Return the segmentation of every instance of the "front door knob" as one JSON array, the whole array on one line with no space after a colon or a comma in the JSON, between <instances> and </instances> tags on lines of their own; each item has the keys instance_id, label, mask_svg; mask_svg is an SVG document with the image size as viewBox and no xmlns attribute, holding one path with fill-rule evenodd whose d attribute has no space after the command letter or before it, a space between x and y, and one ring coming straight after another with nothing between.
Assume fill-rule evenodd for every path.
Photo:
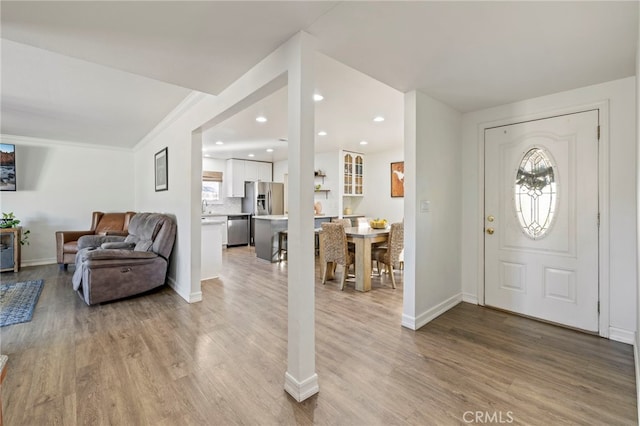
<instances>
[{"instance_id":1,"label":"front door knob","mask_svg":"<svg viewBox=\"0 0 640 426\"><path fill-rule=\"evenodd\" d=\"M490 215L487 217L487 221L489 222L493 222L495 219L496 218L492 215Z\"/></svg>"},{"instance_id":2,"label":"front door knob","mask_svg":"<svg viewBox=\"0 0 640 426\"><path fill-rule=\"evenodd\" d=\"M486 231L487 234L492 235L494 234L494 229L492 228L487 228Z\"/></svg>"}]
</instances>

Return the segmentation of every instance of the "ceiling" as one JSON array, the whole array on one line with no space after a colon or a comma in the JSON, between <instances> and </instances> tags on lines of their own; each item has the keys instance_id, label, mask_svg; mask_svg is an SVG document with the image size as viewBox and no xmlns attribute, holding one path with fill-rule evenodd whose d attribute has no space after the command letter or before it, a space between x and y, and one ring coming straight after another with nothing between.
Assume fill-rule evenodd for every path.
<instances>
[{"instance_id":1,"label":"ceiling","mask_svg":"<svg viewBox=\"0 0 640 426\"><path fill-rule=\"evenodd\" d=\"M315 103L316 153L341 149L367 153L403 147L403 130L404 94L378 81L319 53L316 57L316 93L325 98ZM275 161L287 158L287 87L284 87L232 117L203 133L203 143L204 155L216 158L241 158L265 161ZM269 120L263 123L255 121L259 115ZM373 121L377 117L382 117L385 121ZM318 135L322 131L327 135ZM224 145L215 145L221 141Z\"/></svg>"},{"instance_id":2,"label":"ceiling","mask_svg":"<svg viewBox=\"0 0 640 426\"><path fill-rule=\"evenodd\" d=\"M319 51L359 72L335 65L335 61L326 59L327 79L337 85L332 89L322 87L322 69L318 73L318 88L326 98L317 104L317 127L327 127L328 136L323 139L338 144L358 143L367 134L361 129L371 125L370 114L350 103L368 105L376 96L364 74L377 80L380 92L420 90L462 112L467 112L634 75L638 27L638 2L624 2L368 2L271 2L165 1L113 2L2 1L2 133L128 147L132 147L193 89L215 95L301 29L317 38ZM273 124L285 119L276 115L260 129L269 131L257 135L244 120L257 112L236 120L248 135L242 136L231 119L214 129L228 139L257 138L275 140L284 135ZM364 89L358 92L359 83L349 83L348 95L335 77L341 73L360 77ZM283 93L275 93L262 106L282 105ZM396 133L403 125L390 118L381 123Z\"/></svg>"}]
</instances>

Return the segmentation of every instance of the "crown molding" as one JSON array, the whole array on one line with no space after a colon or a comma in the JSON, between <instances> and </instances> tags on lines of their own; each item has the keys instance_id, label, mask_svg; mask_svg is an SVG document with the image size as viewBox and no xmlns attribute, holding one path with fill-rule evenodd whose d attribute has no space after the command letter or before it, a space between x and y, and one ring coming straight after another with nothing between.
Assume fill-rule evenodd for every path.
<instances>
[{"instance_id":1,"label":"crown molding","mask_svg":"<svg viewBox=\"0 0 640 426\"><path fill-rule=\"evenodd\" d=\"M66 146L75 148L109 150L123 152L133 152L131 148L116 147L108 145L84 143L52 139L40 138L25 136L5 134L0 134L0 142L5 143L9 143L17 145L33 145L35 146L50 145Z\"/></svg>"}]
</instances>

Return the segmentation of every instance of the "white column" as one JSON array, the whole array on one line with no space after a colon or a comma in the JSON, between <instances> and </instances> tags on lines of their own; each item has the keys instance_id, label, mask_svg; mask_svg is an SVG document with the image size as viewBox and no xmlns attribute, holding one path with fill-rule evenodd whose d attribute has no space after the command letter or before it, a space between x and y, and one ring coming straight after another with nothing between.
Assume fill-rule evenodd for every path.
<instances>
[{"instance_id":1,"label":"white column","mask_svg":"<svg viewBox=\"0 0 640 426\"><path fill-rule=\"evenodd\" d=\"M416 91L405 93L404 104L404 185L405 190L404 203L404 230L406 236L416 236L417 209L416 205L417 167L416 161L417 147L417 96ZM412 329L417 329L415 322L416 314L416 238L405 238L405 251L403 293L403 305L402 326Z\"/></svg>"},{"instance_id":2,"label":"white column","mask_svg":"<svg viewBox=\"0 0 640 426\"><path fill-rule=\"evenodd\" d=\"M299 402L319 392L318 377L315 371L315 312L314 283L315 279L314 256L313 180L314 160L314 105L313 96L315 81L314 72L315 50L311 36L301 32L290 40L288 75L288 188L289 194L288 239L288 364L285 376L285 390Z\"/></svg>"},{"instance_id":3,"label":"white column","mask_svg":"<svg viewBox=\"0 0 640 426\"><path fill-rule=\"evenodd\" d=\"M192 243L191 263L189 268L191 285L188 303L194 303L202 300L201 283L201 213L201 203L202 191L201 187L202 177L202 130L197 130L192 133L191 154L191 180L188 182L198 182L200 185L190 185L191 199L191 211L190 218L193 224L189 229L191 233L191 245Z\"/></svg>"}]
</instances>

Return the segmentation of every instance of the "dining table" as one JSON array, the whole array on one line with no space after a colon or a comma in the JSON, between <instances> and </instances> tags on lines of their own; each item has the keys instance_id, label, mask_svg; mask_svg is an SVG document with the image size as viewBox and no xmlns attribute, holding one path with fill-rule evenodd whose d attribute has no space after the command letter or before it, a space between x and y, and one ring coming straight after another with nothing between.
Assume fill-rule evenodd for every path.
<instances>
[{"instance_id":1,"label":"dining table","mask_svg":"<svg viewBox=\"0 0 640 426\"><path fill-rule=\"evenodd\" d=\"M384 242L388 240L389 234L389 229L375 229L365 225L360 227L346 227L345 232L347 237L347 241L355 244L355 288L357 291L366 292L371 290L371 279L372 269L371 252L373 244ZM327 273L327 279L333 278L333 268L329 267ZM323 248L321 244L320 249L321 262L325 268L325 264L322 258L322 254Z\"/></svg>"}]
</instances>

